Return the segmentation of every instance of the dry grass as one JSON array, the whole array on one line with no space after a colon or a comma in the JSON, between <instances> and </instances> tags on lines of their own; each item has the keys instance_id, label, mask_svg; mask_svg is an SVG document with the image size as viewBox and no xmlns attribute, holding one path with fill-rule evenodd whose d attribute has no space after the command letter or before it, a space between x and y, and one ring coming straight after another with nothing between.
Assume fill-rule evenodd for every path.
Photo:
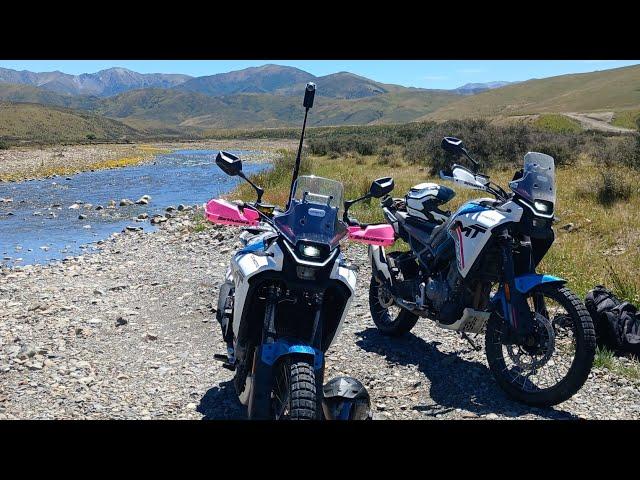
<instances>
[{"instance_id":1,"label":"dry grass","mask_svg":"<svg viewBox=\"0 0 640 480\"><path fill-rule=\"evenodd\" d=\"M640 269L640 222L637 217L640 210L640 195L637 183L626 180L632 186L627 199L603 205L598 199L597 190L602 181L602 167L593 165L584 155L576 165L557 168L557 187L558 197L557 210L556 241L543 261L539 270L567 278L570 287L582 297L598 283L615 289L630 301L640 302L640 278L637 274ZM410 165L402 159L395 158L393 167L380 161L379 156L366 156L350 157L344 155L337 158L309 157L304 171L341 181L345 184L346 198L354 198L363 194L374 178L392 175L395 181L395 196L402 196L415 184L428 181L443 182L430 174L427 166ZM277 175L263 174L260 179L266 186L265 201L283 205L287 198L292 157L288 159L289 163L281 166ZM361 221L373 222L384 220L376 200L354 206L350 213ZM445 207L453 210L466 201L481 196L480 192L456 188L457 196ZM489 172L494 181L505 187L513 175L513 168L493 170ZM638 173L625 167L609 167L619 178L634 179ZM244 186L241 190L243 200L253 199L252 191ZM624 287L615 286L610 270L614 271ZM571 231L562 227L573 223Z\"/></svg>"}]
</instances>

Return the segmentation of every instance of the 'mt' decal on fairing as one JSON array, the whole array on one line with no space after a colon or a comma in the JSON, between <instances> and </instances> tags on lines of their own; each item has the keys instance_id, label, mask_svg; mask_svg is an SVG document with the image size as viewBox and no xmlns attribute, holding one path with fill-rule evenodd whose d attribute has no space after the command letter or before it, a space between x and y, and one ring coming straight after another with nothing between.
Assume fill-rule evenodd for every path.
<instances>
[{"instance_id":1,"label":"'mt' decal on fairing","mask_svg":"<svg viewBox=\"0 0 640 480\"><path fill-rule=\"evenodd\" d=\"M474 225L467 226L461 229L462 233L464 233L466 238L467 237L474 238L479 234L477 233L485 233L487 229L484 227L476 224Z\"/></svg>"}]
</instances>

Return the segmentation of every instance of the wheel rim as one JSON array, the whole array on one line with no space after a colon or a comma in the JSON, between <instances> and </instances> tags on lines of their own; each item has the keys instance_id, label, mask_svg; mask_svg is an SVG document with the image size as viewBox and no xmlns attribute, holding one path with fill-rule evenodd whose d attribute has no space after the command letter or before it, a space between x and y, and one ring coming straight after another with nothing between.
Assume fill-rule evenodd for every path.
<instances>
[{"instance_id":1,"label":"wheel rim","mask_svg":"<svg viewBox=\"0 0 640 480\"><path fill-rule=\"evenodd\" d=\"M388 293L383 285L378 284L373 299L372 305L377 315L377 321L384 325L392 325L397 319L402 309L394 303L392 296Z\"/></svg>"},{"instance_id":2,"label":"wheel rim","mask_svg":"<svg viewBox=\"0 0 640 480\"><path fill-rule=\"evenodd\" d=\"M287 361L280 362L274 377L274 386L272 392L272 406L275 419L278 420L289 419L291 410L291 399L290 376L290 367Z\"/></svg>"},{"instance_id":3,"label":"wheel rim","mask_svg":"<svg viewBox=\"0 0 640 480\"><path fill-rule=\"evenodd\" d=\"M529 345L504 345L501 340L507 329L503 321L494 340L499 346L503 361L502 373L509 382L523 391L530 393L551 389L560 383L568 376L576 358L578 333L576 322L561 302L541 292L534 292L527 297L527 302L536 326L535 340Z\"/></svg>"}]
</instances>

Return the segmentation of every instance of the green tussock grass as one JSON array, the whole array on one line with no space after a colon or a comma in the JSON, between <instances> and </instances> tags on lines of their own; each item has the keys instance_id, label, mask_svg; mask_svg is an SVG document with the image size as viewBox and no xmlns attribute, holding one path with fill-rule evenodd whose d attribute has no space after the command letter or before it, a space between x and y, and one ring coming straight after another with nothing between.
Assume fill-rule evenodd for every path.
<instances>
[{"instance_id":1,"label":"green tussock grass","mask_svg":"<svg viewBox=\"0 0 640 480\"><path fill-rule=\"evenodd\" d=\"M558 114L542 114L532 123L536 128L553 132L562 133L577 133L583 130L579 122L566 116Z\"/></svg>"},{"instance_id":2,"label":"green tussock grass","mask_svg":"<svg viewBox=\"0 0 640 480\"><path fill-rule=\"evenodd\" d=\"M623 361L611 351L605 348L598 347L596 350L596 354L594 360L594 367L606 369L627 379L636 382L640 382L640 362L635 358L626 358L627 361Z\"/></svg>"},{"instance_id":3,"label":"green tussock grass","mask_svg":"<svg viewBox=\"0 0 640 480\"><path fill-rule=\"evenodd\" d=\"M198 233L205 231L211 228L211 223L207 220L202 212L197 212L192 216L192 221L194 225L189 229L191 232Z\"/></svg>"},{"instance_id":4,"label":"green tussock grass","mask_svg":"<svg viewBox=\"0 0 640 480\"><path fill-rule=\"evenodd\" d=\"M615 112L614 117L611 123L612 125L617 126L624 128L635 129L637 130L640 129L639 125L640 117L640 110L627 110L625 111Z\"/></svg>"}]
</instances>

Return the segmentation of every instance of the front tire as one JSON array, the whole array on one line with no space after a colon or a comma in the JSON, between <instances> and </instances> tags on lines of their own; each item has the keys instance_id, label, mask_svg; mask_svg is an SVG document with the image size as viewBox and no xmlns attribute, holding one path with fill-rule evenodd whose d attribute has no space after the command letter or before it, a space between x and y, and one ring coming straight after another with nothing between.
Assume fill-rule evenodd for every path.
<instances>
[{"instance_id":1,"label":"front tire","mask_svg":"<svg viewBox=\"0 0 640 480\"><path fill-rule=\"evenodd\" d=\"M527 300L538 322L542 325L541 331L547 335L546 345L553 345L547 352L540 351L533 352L531 347L516 345L505 345L502 340L507 328L502 315L494 313L488 321L485 340L486 353L489 367L500 387L508 394L520 402L537 407L548 407L565 401L573 396L584 384L592 368L595 352L595 332L591 317L580 299L566 287L556 284L543 284L529 292ZM543 376L542 369L546 369L551 373Z\"/></svg>"},{"instance_id":2,"label":"front tire","mask_svg":"<svg viewBox=\"0 0 640 480\"><path fill-rule=\"evenodd\" d=\"M382 334L395 337L403 335L409 332L415 325L419 317L406 310L394 305L385 306L380 302L380 297L382 285L372 276L369 293L369 300L370 312L375 325Z\"/></svg>"},{"instance_id":3,"label":"front tire","mask_svg":"<svg viewBox=\"0 0 640 480\"><path fill-rule=\"evenodd\" d=\"M317 385L313 363L303 358L288 355L281 359L275 369L272 393L272 417L276 420L314 420L318 418L318 406Z\"/></svg>"}]
</instances>

